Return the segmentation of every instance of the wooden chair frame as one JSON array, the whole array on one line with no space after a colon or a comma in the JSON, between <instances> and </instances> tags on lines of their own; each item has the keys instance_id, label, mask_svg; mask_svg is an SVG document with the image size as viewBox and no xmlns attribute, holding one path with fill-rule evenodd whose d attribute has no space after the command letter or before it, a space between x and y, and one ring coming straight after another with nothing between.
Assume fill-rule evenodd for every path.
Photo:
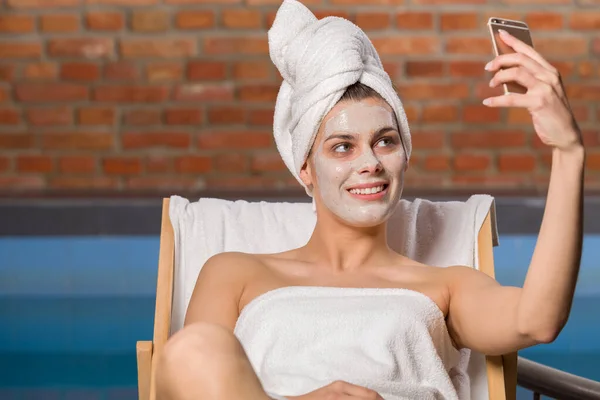
<instances>
[{"instance_id":1,"label":"wooden chair frame","mask_svg":"<svg viewBox=\"0 0 600 400\"><path fill-rule=\"evenodd\" d=\"M174 232L169 216L169 209L170 199L163 199L157 284L153 341L137 341L136 348L138 379L138 392L140 400L156 400L154 375L157 361L169 336L173 293L174 271ZM489 400L516 400L517 372L517 352L502 356L486 356L486 363L489 394ZM478 235L478 246L480 270L495 279L494 266L491 216L489 212Z\"/></svg>"}]
</instances>

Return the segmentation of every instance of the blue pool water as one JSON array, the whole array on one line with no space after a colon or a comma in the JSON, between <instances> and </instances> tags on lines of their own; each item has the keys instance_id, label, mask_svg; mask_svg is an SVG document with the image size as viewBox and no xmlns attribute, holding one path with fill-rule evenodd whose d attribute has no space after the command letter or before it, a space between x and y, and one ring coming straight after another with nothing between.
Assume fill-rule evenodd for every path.
<instances>
[{"instance_id":1,"label":"blue pool water","mask_svg":"<svg viewBox=\"0 0 600 400\"><path fill-rule=\"evenodd\" d=\"M28 398L122 400L136 398L136 380L135 341L151 339L154 313L154 297L159 240L156 236L111 237L52 237L0 238L0 399L23 399ZM600 274L600 237L592 235L585 238L580 279L570 319L560 336L554 343L523 350L520 355L548 365L596 380L600 379ZM497 280L506 285L522 285L535 242L535 237L514 235L500 237L501 244L495 251Z\"/></svg>"}]
</instances>

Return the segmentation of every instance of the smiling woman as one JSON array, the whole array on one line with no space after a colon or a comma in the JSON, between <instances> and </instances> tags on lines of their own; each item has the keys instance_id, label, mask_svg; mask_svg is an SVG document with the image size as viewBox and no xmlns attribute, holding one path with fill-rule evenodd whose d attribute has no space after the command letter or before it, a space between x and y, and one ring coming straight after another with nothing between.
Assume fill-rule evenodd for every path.
<instances>
[{"instance_id":1,"label":"smiling woman","mask_svg":"<svg viewBox=\"0 0 600 400\"><path fill-rule=\"evenodd\" d=\"M402 145L398 126L393 110L375 91L360 83L356 83L348 88L344 96L322 122L306 165L299 174L304 184L314 192L317 207L325 206L338 217L355 226L366 226L385 221L394 211L402 192L404 172L408 165L405 151ZM358 92L362 95L360 99L354 94Z\"/></svg>"}]
</instances>

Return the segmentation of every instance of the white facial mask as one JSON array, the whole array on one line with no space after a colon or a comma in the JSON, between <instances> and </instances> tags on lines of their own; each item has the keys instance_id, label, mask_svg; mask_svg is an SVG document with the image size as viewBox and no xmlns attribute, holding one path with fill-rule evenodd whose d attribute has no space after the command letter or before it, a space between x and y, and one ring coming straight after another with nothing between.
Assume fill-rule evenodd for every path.
<instances>
[{"instance_id":1,"label":"white facial mask","mask_svg":"<svg viewBox=\"0 0 600 400\"><path fill-rule=\"evenodd\" d=\"M393 213L400 197L403 184L403 175L406 163L405 154L399 138L394 150L390 151L380 139L376 143L372 143L372 135L381 128L390 126L398 128L393 112L380 105L374 105L363 102L348 102L334 117L327 121L323 131L323 138L314 156L314 164L320 196L324 205L336 215L350 225L363 227L381 224ZM361 184L379 182L383 181L388 184L385 196L377 200L359 200L349 193L348 188ZM339 148L341 157L336 157L330 149L334 146L338 146L339 140L333 139L329 143L326 139L334 135L345 134L355 136L350 153L345 153L348 149L343 146ZM389 142L387 146L395 146Z\"/></svg>"}]
</instances>

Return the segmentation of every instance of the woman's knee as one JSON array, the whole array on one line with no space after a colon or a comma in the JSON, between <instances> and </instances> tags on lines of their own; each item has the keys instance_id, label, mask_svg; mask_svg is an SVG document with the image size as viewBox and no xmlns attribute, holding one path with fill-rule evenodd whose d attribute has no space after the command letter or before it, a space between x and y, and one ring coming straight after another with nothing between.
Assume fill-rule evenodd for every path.
<instances>
[{"instance_id":1,"label":"woman's knee","mask_svg":"<svg viewBox=\"0 0 600 400\"><path fill-rule=\"evenodd\" d=\"M243 354L243 350L237 338L227 329L219 325L204 323L196 323L190 325L175 333L167 342L164 348L162 358L163 363L178 365L184 360L186 365L191 362L196 363L202 363L210 359L212 364L219 355L231 355L235 353Z\"/></svg>"}]
</instances>

